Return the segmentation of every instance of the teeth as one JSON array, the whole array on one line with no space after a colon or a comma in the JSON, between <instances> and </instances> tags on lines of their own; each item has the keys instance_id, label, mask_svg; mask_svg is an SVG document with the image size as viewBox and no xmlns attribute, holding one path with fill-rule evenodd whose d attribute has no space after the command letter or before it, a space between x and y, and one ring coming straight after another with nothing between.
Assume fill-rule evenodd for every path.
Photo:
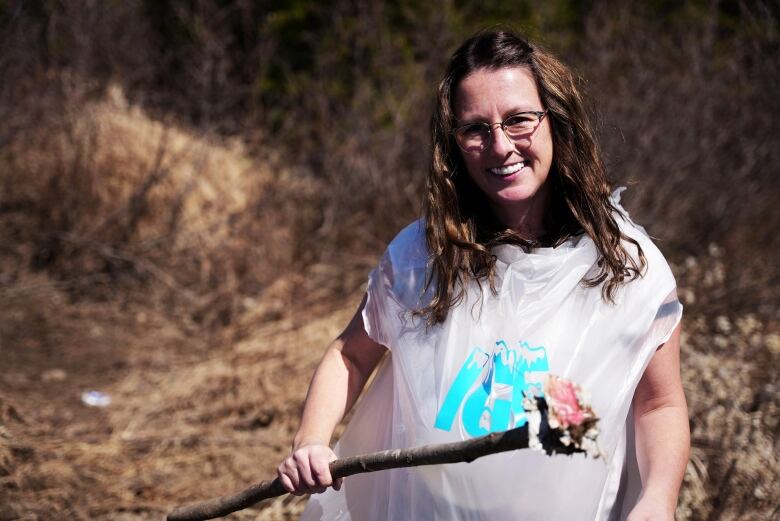
<instances>
[{"instance_id":1,"label":"teeth","mask_svg":"<svg viewBox=\"0 0 780 521\"><path fill-rule=\"evenodd\" d=\"M496 175L503 176L507 176L515 173L522 169L525 165L524 161L512 165L501 167L493 168L489 168L490 172Z\"/></svg>"}]
</instances>

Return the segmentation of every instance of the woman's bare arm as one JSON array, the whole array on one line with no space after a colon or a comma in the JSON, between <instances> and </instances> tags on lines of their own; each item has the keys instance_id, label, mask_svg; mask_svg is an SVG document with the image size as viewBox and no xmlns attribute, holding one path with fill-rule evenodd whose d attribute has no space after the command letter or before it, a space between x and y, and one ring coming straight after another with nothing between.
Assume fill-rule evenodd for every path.
<instances>
[{"instance_id":1,"label":"woman's bare arm","mask_svg":"<svg viewBox=\"0 0 780 521\"><path fill-rule=\"evenodd\" d=\"M362 319L362 311L366 301L365 296L357 311L346 328L329 346L315 371L307 395L299 428L293 440L292 453L278 467L279 476L286 488L293 493L303 493L320 492L332 484L328 464L335 456L328 446L335 427L354 404L369 377L386 351L385 347L373 341L365 331Z\"/></svg>"},{"instance_id":2,"label":"woman's bare arm","mask_svg":"<svg viewBox=\"0 0 780 521\"><path fill-rule=\"evenodd\" d=\"M317 442L328 444L336 425L351 408L357 399L367 380L387 349L372 340L365 331L361 314L366 301L365 296L357 311L346 328L331 344L326 351L313 376L307 395L299 429L293 441L293 449L306 442Z\"/></svg>"},{"instance_id":3,"label":"woman's bare arm","mask_svg":"<svg viewBox=\"0 0 780 521\"><path fill-rule=\"evenodd\" d=\"M680 325L678 325L669 340L656 351L637 388L633 401L637 456L643 487L642 495L638 503L629 516L627 521L673 520L680 486L683 478L689 455L690 437L687 406L680 377Z\"/></svg>"}]
</instances>

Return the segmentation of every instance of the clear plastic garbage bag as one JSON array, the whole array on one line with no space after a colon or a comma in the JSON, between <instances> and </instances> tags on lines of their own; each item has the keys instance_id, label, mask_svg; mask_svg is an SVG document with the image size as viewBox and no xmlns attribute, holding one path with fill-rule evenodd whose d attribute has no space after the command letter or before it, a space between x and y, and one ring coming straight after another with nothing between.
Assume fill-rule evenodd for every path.
<instances>
[{"instance_id":1,"label":"clear plastic garbage bag","mask_svg":"<svg viewBox=\"0 0 780 521\"><path fill-rule=\"evenodd\" d=\"M329 490L310 499L301 521L495 521L604 520L623 519L638 496L640 482L632 460L634 438L627 419L634 391L655 350L667 340L681 318L682 307L676 297L674 278L663 256L640 227L634 225L617 203L617 192L613 200L622 230L640 243L648 262L644 276L619 288L614 305L603 300L600 287L586 288L580 282L597 270L597 249L588 235L575 236L556 248L541 248L528 253L513 245L496 246L498 296L473 284L443 324L427 329L423 320L411 317L409 312L430 296L423 294L427 256L422 220L410 224L392 241L369 279L368 298L363 314L367 334L390 350L335 449L338 456L462 440L523 425L527 421L521 405L524 392L540 393L543 380L548 372L573 380L589 392L599 420L599 446L605 457L597 460L583 455L549 456L529 449L493 455L465 463L392 470L346 477L341 491Z\"/></svg>"}]
</instances>

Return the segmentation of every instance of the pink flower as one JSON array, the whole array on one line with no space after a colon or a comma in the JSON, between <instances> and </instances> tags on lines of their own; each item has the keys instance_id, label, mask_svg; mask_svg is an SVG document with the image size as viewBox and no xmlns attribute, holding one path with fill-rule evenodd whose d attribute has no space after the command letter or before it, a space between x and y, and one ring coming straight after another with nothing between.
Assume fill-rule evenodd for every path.
<instances>
[{"instance_id":1,"label":"pink flower","mask_svg":"<svg viewBox=\"0 0 780 521\"><path fill-rule=\"evenodd\" d=\"M583 390L576 384L570 381L550 374L544 386L544 395L549 408L549 420L551 427L566 429L572 425L580 426L586 419L593 418L593 412L589 404L585 403Z\"/></svg>"}]
</instances>

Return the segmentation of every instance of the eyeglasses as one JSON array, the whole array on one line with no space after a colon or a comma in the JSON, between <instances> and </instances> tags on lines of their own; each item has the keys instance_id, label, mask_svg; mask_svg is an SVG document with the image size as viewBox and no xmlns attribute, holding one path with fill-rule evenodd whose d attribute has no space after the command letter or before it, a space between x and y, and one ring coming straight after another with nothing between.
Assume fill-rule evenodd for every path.
<instances>
[{"instance_id":1,"label":"eyeglasses","mask_svg":"<svg viewBox=\"0 0 780 521\"><path fill-rule=\"evenodd\" d=\"M480 153L493 143L493 127L497 125L501 127L506 137L513 143L533 132L546 115L547 110L542 111L529 111L512 114L502 122L489 124L485 122L473 123L462 126L453 131L458 146L466 153Z\"/></svg>"}]
</instances>

